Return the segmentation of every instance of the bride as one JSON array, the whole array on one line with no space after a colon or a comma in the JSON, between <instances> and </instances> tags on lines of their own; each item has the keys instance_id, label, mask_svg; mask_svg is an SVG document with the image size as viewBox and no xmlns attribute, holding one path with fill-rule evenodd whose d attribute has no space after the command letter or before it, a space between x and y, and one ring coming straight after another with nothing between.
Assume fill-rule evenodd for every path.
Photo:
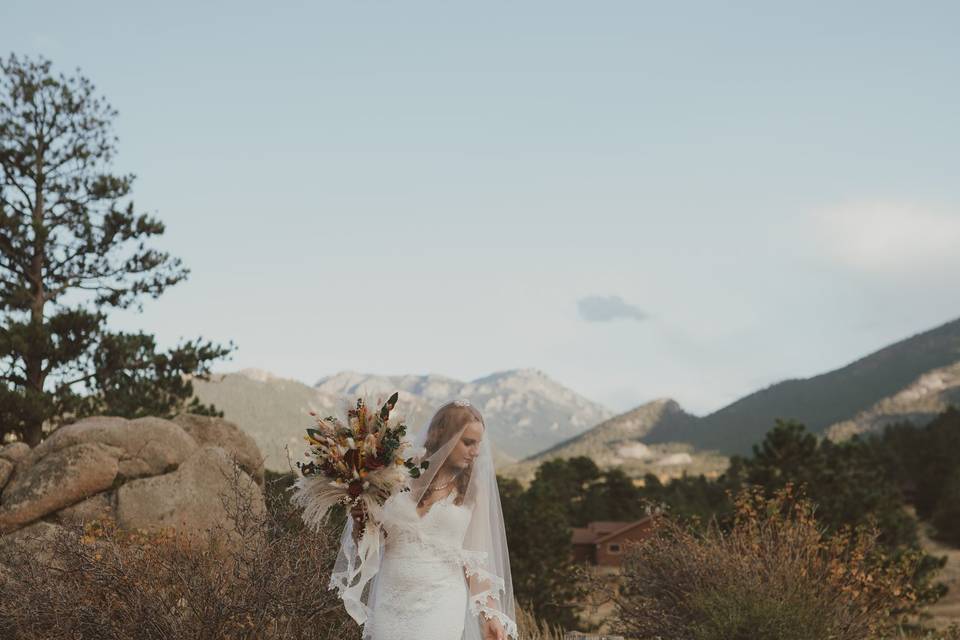
<instances>
[{"instance_id":1,"label":"bride","mask_svg":"<svg viewBox=\"0 0 960 640\"><path fill-rule=\"evenodd\" d=\"M513 592L499 495L492 460L490 438L479 410L464 399L444 404L413 441L420 460L430 462L419 478L408 480L405 490L390 497L381 508L369 514L379 527L368 521L361 536L357 531L358 511L347 523L329 586L338 590L348 613L363 626L363 640L505 640L517 638Z\"/></svg>"}]
</instances>

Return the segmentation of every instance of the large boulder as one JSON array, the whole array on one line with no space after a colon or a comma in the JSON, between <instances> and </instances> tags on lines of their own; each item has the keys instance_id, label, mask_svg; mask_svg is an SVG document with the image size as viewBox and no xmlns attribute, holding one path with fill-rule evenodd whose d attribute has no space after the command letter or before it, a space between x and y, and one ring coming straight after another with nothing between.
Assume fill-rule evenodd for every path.
<instances>
[{"instance_id":1,"label":"large boulder","mask_svg":"<svg viewBox=\"0 0 960 640\"><path fill-rule=\"evenodd\" d=\"M31 449L26 443L18 441L10 443L0 447L0 491L2 491L6 484L12 477L18 466L23 469L29 465L24 461L29 456Z\"/></svg>"},{"instance_id":2,"label":"large boulder","mask_svg":"<svg viewBox=\"0 0 960 640\"><path fill-rule=\"evenodd\" d=\"M12 475L15 467L14 463L1 457L0 460L0 490L2 490Z\"/></svg>"},{"instance_id":3,"label":"large boulder","mask_svg":"<svg viewBox=\"0 0 960 640\"><path fill-rule=\"evenodd\" d=\"M31 449L26 443L17 441L0 446L0 492L13 475L13 474L18 465L23 468L27 466L26 464L21 462L29 456Z\"/></svg>"},{"instance_id":4,"label":"large boulder","mask_svg":"<svg viewBox=\"0 0 960 640\"><path fill-rule=\"evenodd\" d=\"M172 420L182 428L200 445L212 445L219 446L234 456L240 467L262 487L264 480L264 458L254 439L235 424L221 418L192 414L179 414Z\"/></svg>"},{"instance_id":5,"label":"large boulder","mask_svg":"<svg viewBox=\"0 0 960 640\"><path fill-rule=\"evenodd\" d=\"M23 442L18 441L9 443L0 447L0 459L4 459L13 463L17 463L28 455L31 451L30 446Z\"/></svg>"},{"instance_id":6,"label":"large boulder","mask_svg":"<svg viewBox=\"0 0 960 640\"><path fill-rule=\"evenodd\" d=\"M174 472L155 477L132 480L125 483L116 492L116 522L121 528L154 531L174 527L178 532L194 536L202 546L206 541L206 532L222 525L228 542L237 540L236 529L220 498L222 493L230 505L236 502L237 495L244 501L249 501L252 514L259 519L266 515L263 494L259 486L239 467L222 447L206 445L201 447Z\"/></svg>"},{"instance_id":7,"label":"large boulder","mask_svg":"<svg viewBox=\"0 0 960 640\"><path fill-rule=\"evenodd\" d=\"M115 491L103 491L58 511L54 516L56 522L65 525L83 524L95 520L105 520L114 516L115 508Z\"/></svg>"},{"instance_id":8,"label":"large boulder","mask_svg":"<svg viewBox=\"0 0 960 640\"><path fill-rule=\"evenodd\" d=\"M202 544L224 540L220 534L227 533L227 542L236 540L236 526L231 520L232 506L238 504L237 495L250 505L251 515L261 519L266 513L262 488L264 476L263 461L255 441L232 423L218 418L184 415L175 421L158 418L127 419L103 416L93 417L59 428L33 449L20 442L0 447L0 541L43 520L52 525L73 525L111 517L120 528L153 530L173 527L185 534L198 534ZM213 539L204 535L213 528ZM227 508L220 499L226 497Z\"/></svg>"},{"instance_id":9,"label":"large boulder","mask_svg":"<svg viewBox=\"0 0 960 640\"><path fill-rule=\"evenodd\" d=\"M22 464L33 464L55 452L83 443L100 443L117 448L120 452L117 457L118 473L122 479L128 479L159 475L174 470L197 449L196 441L174 422L161 418L147 417L130 420L114 416L94 416L59 428L29 452Z\"/></svg>"},{"instance_id":10,"label":"large boulder","mask_svg":"<svg viewBox=\"0 0 960 640\"><path fill-rule=\"evenodd\" d=\"M65 447L47 455L22 470L19 468L0 494L0 534L13 531L42 517L111 487L118 474L118 458L124 453L121 449L100 443L83 443Z\"/></svg>"}]
</instances>

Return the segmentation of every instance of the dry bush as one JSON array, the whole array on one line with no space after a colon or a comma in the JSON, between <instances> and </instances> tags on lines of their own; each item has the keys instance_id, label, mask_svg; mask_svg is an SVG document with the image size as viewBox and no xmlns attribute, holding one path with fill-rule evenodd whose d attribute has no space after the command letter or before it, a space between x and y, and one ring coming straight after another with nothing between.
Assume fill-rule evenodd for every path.
<instances>
[{"instance_id":1,"label":"dry bush","mask_svg":"<svg viewBox=\"0 0 960 640\"><path fill-rule=\"evenodd\" d=\"M960 640L960 624L954 623L947 628L942 630L928 629L919 630L913 629L905 630L889 635L884 635L880 636L880 640Z\"/></svg>"},{"instance_id":2,"label":"dry bush","mask_svg":"<svg viewBox=\"0 0 960 640\"><path fill-rule=\"evenodd\" d=\"M564 636L563 630L559 627L549 624L543 620L539 620L531 613L525 609L518 606L516 611L518 630L520 640L563 640Z\"/></svg>"},{"instance_id":3,"label":"dry bush","mask_svg":"<svg viewBox=\"0 0 960 640\"><path fill-rule=\"evenodd\" d=\"M909 640L960 640L960 624L954 623L947 628L941 631L928 630L921 632L915 632L901 637ZM891 639L896 638L899 640L901 636L892 636Z\"/></svg>"},{"instance_id":4,"label":"dry bush","mask_svg":"<svg viewBox=\"0 0 960 640\"><path fill-rule=\"evenodd\" d=\"M83 640L271 639L351 640L359 637L357 626L345 613L335 591L328 590L327 583L336 550L336 531L316 534L300 526L299 515L279 491L267 491L267 517L256 517L239 484L239 468L235 468L231 491L221 495L221 501L236 524L237 534L226 538L222 526L199 537L179 534L173 529L152 532L119 530L110 519L68 527L50 539L31 545L5 544L0 559L8 570L0 574L0 637L15 640L36 640L56 637Z\"/></svg>"},{"instance_id":5,"label":"dry bush","mask_svg":"<svg viewBox=\"0 0 960 640\"><path fill-rule=\"evenodd\" d=\"M907 613L915 610L917 598L910 579L920 560L920 554L906 553L894 559L886 555L876 541L879 531L874 526L845 527L829 538L813 519L815 507L789 484L767 500L759 487L747 487L732 499L737 508L731 531L723 532L713 520L704 528L664 518L654 536L630 547L623 565L623 587L613 597L617 606L615 629L628 637L653 640L868 640L899 637L899 625Z\"/></svg>"}]
</instances>

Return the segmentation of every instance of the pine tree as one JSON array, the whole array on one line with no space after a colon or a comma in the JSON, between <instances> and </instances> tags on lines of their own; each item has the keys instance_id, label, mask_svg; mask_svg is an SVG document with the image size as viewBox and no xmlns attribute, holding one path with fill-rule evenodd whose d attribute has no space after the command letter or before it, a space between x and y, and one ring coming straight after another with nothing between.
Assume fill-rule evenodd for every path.
<instances>
[{"instance_id":1,"label":"pine tree","mask_svg":"<svg viewBox=\"0 0 960 640\"><path fill-rule=\"evenodd\" d=\"M578 626L577 604L584 596L573 559L571 541L571 531L567 518L567 506L558 500L555 487L543 481L524 491L517 481L497 477L506 531L514 593L518 601L538 618L569 628Z\"/></svg>"},{"instance_id":2,"label":"pine tree","mask_svg":"<svg viewBox=\"0 0 960 640\"><path fill-rule=\"evenodd\" d=\"M101 413L126 416L165 415L181 410L216 414L215 408L187 402L193 395L188 376L208 374L210 363L234 350L197 339L185 342L165 353L158 352L152 336L142 333L112 333L106 327L107 310L133 308L141 310L143 296L158 298L166 288L185 279L189 272L177 258L147 246L147 241L164 233L164 224L150 216L136 213L130 197L134 176L110 173L117 141L111 130L116 111L94 92L94 85L78 71L75 76L53 75L50 60L19 58L13 54L0 64L0 323L0 439L9 432L33 446L42 439L44 430L86 415Z\"/></svg>"}]
</instances>

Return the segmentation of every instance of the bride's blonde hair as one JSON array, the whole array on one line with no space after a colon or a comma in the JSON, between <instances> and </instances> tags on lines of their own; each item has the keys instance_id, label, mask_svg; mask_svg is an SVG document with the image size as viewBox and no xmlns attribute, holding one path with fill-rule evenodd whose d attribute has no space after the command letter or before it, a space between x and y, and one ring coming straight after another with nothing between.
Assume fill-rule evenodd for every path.
<instances>
[{"instance_id":1,"label":"bride's blonde hair","mask_svg":"<svg viewBox=\"0 0 960 640\"><path fill-rule=\"evenodd\" d=\"M450 402L440 408L433 417L429 425L424 444L426 452L425 457L432 455L442 446L446 443L468 423L476 421L485 427L483 418L479 411L473 405ZM472 466L468 468L458 475L454 485L457 490L456 504L462 504L472 473ZM419 505L422 506L429 492L427 490L420 499Z\"/></svg>"}]
</instances>

